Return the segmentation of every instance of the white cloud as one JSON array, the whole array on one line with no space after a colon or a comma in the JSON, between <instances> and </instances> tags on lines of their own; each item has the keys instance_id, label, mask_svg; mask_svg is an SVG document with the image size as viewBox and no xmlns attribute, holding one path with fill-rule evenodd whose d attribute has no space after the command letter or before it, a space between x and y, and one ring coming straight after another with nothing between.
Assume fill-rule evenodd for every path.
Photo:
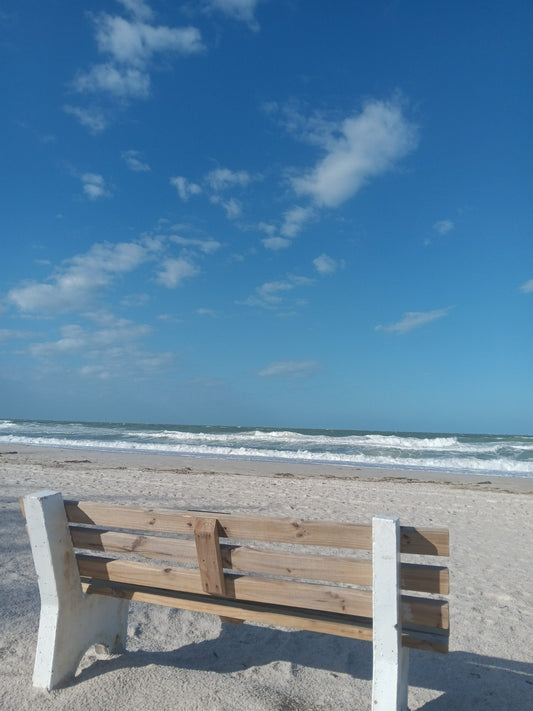
<instances>
[{"instance_id":1,"label":"white cloud","mask_svg":"<svg viewBox=\"0 0 533 711\"><path fill-rule=\"evenodd\" d=\"M0 329L0 343L5 342L10 340L14 340L25 339L31 337L30 333L23 331L16 330L10 329Z\"/></svg>"},{"instance_id":2,"label":"white cloud","mask_svg":"<svg viewBox=\"0 0 533 711\"><path fill-rule=\"evenodd\" d=\"M108 368L102 365L87 365L80 368L79 372L83 377L97 378L101 380L107 380L111 378L111 373Z\"/></svg>"},{"instance_id":3,"label":"white cloud","mask_svg":"<svg viewBox=\"0 0 533 711\"><path fill-rule=\"evenodd\" d=\"M193 277L199 274L199 270L192 262L185 258L170 258L163 261L162 266L157 275L157 281L168 288L174 288L181 284L184 279Z\"/></svg>"},{"instance_id":4,"label":"white cloud","mask_svg":"<svg viewBox=\"0 0 533 711\"><path fill-rule=\"evenodd\" d=\"M126 319L119 319L107 313L100 316L104 327L94 330L84 328L78 324L71 324L63 326L60 330L61 336L60 340L32 344L30 351L34 357L52 356L58 354L82 353L86 356L92 358L100 357L103 351L111 352L108 350L116 346L123 347L126 343L135 341L149 334L151 330L147 325L134 323Z\"/></svg>"},{"instance_id":5,"label":"white cloud","mask_svg":"<svg viewBox=\"0 0 533 711\"><path fill-rule=\"evenodd\" d=\"M117 0L137 19L143 21L147 21L151 20L153 16L153 12L151 8L142 0Z\"/></svg>"},{"instance_id":6,"label":"white cloud","mask_svg":"<svg viewBox=\"0 0 533 711\"><path fill-rule=\"evenodd\" d=\"M139 151L133 150L128 150L122 152L121 156L126 163L129 169L135 172L148 172L151 170L149 165L141 160Z\"/></svg>"},{"instance_id":7,"label":"white cloud","mask_svg":"<svg viewBox=\"0 0 533 711\"><path fill-rule=\"evenodd\" d=\"M334 274L337 270L339 266L338 262L332 258L325 254L321 254L321 255L313 260L315 268L319 274L325 276Z\"/></svg>"},{"instance_id":8,"label":"white cloud","mask_svg":"<svg viewBox=\"0 0 533 711\"><path fill-rule=\"evenodd\" d=\"M276 251L288 248L291 244L291 240L285 237L277 236L276 233L276 226L270 223L260 221L253 229L257 229L268 236L261 240L265 248L274 251Z\"/></svg>"},{"instance_id":9,"label":"white cloud","mask_svg":"<svg viewBox=\"0 0 533 711\"><path fill-rule=\"evenodd\" d=\"M99 312L88 315L97 325L96 329L76 324L66 324L60 330L60 338L30 345L29 353L38 360L40 367L51 364L68 372L75 370L84 377L101 379L118 378L137 379L151 373L157 373L172 363L174 356L170 353L147 353L139 346L139 342L151 333L151 328L144 324L135 323L126 319L118 318L108 312Z\"/></svg>"},{"instance_id":10,"label":"white cloud","mask_svg":"<svg viewBox=\"0 0 533 711\"><path fill-rule=\"evenodd\" d=\"M224 197L220 194L232 188L245 188L253 181L259 179L258 175L254 177L245 171L233 171L227 168L217 168L206 174L203 179L203 189L199 184L189 181L183 176L177 176L170 178L170 182L176 189L182 201L188 201L192 195L199 195L205 190L209 196L210 202L223 208L228 219L234 220L242 214L242 203L234 197Z\"/></svg>"},{"instance_id":11,"label":"white cloud","mask_svg":"<svg viewBox=\"0 0 533 711\"><path fill-rule=\"evenodd\" d=\"M303 228L306 222L307 222L314 217L315 213L314 209L310 207L295 206L284 213L283 219L283 223L280 230L281 234L286 237L291 238L295 237Z\"/></svg>"},{"instance_id":12,"label":"white cloud","mask_svg":"<svg viewBox=\"0 0 533 711\"><path fill-rule=\"evenodd\" d=\"M181 246L197 249L205 254L211 254L217 251L221 246L220 242L213 239L207 239L185 238L175 235L170 235L169 240Z\"/></svg>"},{"instance_id":13,"label":"white cloud","mask_svg":"<svg viewBox=\"0 0 533 711\"><path fill-rule=\"evenodd\" d=\"M219 168L209 172L205 177L205 180L209 187L217 193L232 187L246 187L253 179L247 171L235 171L225 168Z\"/></svg>"},{"instance_id":14,"label":"white cloud","mask_svg":"<svg viewBox=\"0 0 533 711\"><path fill-rule=\"evenodd\" d=\"M426 312L409 312L405 313L401 320L395 323L384 326L380 325L376 326L374 330L380 330L391 333L402 335L411 331L417 329L442 318L448 315L451 307Z\"/></svg>"},{"instance_id":15,"label":"white cloud","mask_svg":"<svg viewBox=\"0 0 533 711\"><path fill-rule=\"evenodd\" d=\"M255 11L258 4L259 0L207 0L208 6L238 21L246 23L252 30L256 31L260 28L255 16Z\"/></svg>"},{"instance_id":16,"label":"white cloud","mask_svg":"<svg viewBox=\"0 0 533 711\"><path fill-rule=\"evenodd\" d=\"M23 312L48 315L86 309L93 303L105 288L109 287L115 275L131 272L150 257L150 249L137 243L119 243L114 245L107 243L97 243L87 253L76 256L66 262L62 268L56 270L46 283L30 282L10 290L7 295L7 300Z\"/></svg>"},{"instance_id":17,"label":"white cloud","mask_svg":"<svg viewBox=\"0 0 533 711\"><path fill-rule=\"evenodd\" d=\"M317 361L311 360L302 360L300 361L287 361L275 362L270 364L258 372L259 377L278 377L301 378L308 377L322 368Z\"/></svg>"},{"instance_id":18,"label":"white cloud","mask_svg":"<svg viewBox=\"0 0 533 711\"><path fill-rule=\"evenodd\" d=\"M417 142L416 128L404 116L398 103L392 102L373 101L367 103L361 112L346 119L328 131L322 126L323 137L322 141L326 154L314 167L303 174L292 178L292 186L297 194L311 197L315 204L322 207L336 207L355 195L371 178L376 177L392 169L398 161L414 149Z\"/></svg>"},{"instance_id":19,"label":"white cloud","mask_svg":"<svg viewBox=\"0 0 533 711\"><path fill-rule=\"evenodd\" d=\"M276 251L288 248L292 243L289 239L283 237L275 236L263 238L262 242L265 248L274 251Z\"/></svg>"},{"instance_id":20,"label":"white cloud","mask_svg":"<svg viewBox=\"0 0 533 711\"><path fill-rule=\"evenodd\" d=\"M279 123L284 129L306 143L326 149L333 146L339 131L339 119L331 112L316 111L309 116L304 115L295 103L282 106L272 102L263 106L267 114L273 117L279 116Z\"/></svg>"},{"instance_id":21,"label":"white cloud","mask_svg":"<svg viewBox=\"0 0 533 711\"><path fill-rule=\"evenodd\" d=\"M242 203L234 197L224 198L219 194L231 188L245 188L254 180L258 179L257 176L252 176L246 171L233 171L227 168L217 168L206 174L204 178L204 182L207 187L212 193L209 199L211 203L221 206L224 210L228 219L232 220L241 216L242 212Z\"/></svg>"},{"instance_id":22,"label":"white cloud","mask_svg":"<svg viewBox=\"0 0 533 711\"><path fill-rule=\"evenodd\" d=\"M272 304L279 304L282 300L280 293L293 290L296 284L286 281L277 281L273 282L267 282L257 288L257 293L264 302Z\"/></svg>"},{"instance_id":23,"label":"white cloud","mask_svg":"<svg viewBox=\"0 0 533 711\"><path fill-rule=\"evenodd\" d=\"M242 214L242 205L240 201L234 198L224 199L218 195L212 195L209 200L214 204L220 205L224 210L228 219L235 219Z\"/></svg>"},{"instance_id":24,"label":"white cloud","mask_svg":"<svg viewBox=\"0 0 533 711\"><path fill-rule=\"evenodd\" d=\"M81 180L83 184L83 190L85 194L89 199L94 200L110 196L110 192L107 190L103 176L93 173L86 173L81 176Z\"/></svg>"},{"instance_id":25,"label":"white cloud","mask_svg":"<svg viewBox=\"0 0 533 711\"><path fill-rule=\"evenodd\" d=\"M292 275L289 275L283 280L267 282L256 288L255 293L246 300L244 304L250 306L261 306L265 308L278 308L284 305L284 297L288 292L292 292L295 288L303 286L311 286L314 282L311 278Z\"/></svg>"},{"instance_id":26,"label":"white cloud","mask_svg":"<svg viewBox=\"0 0 533 711\"><path fill-rule=\"evenodd\" d=\"M444 235L453 230L455 226L453 221L448 219L444 219L436 222L433 226L433 229L441 235Z\"/></svg>"},{"instance_id":27,"label":"white cloud","mask_svg":"<svg viewBox=\"0 0 533 711\"><path fill-rule=\"evenodd\" d=\"M276 231L276 227L273 224L262 221L260 221L257 225L257 229L263 232L269 236L274 236Z\"/></svg>"},{"instance_id":28,"label":"white cloud","mask_svg":"<svg viewBox=\"0 0 533 711\"><path fill-rule=\"evenodd\" d=\"M68 105L64 105L63 109L66 113L73 116L85 127L92 133L95 134L102 132L108 126L108 121L104 114L100 109L90 108L85 108Z\"/></svg>"},{"instance_id":29,"label":"white cloud","mask_svg":"<svg viewBox=\"0 0 533 711\"><path fill-rule=\"evenodd\" d=\"M185 56L194 55L204 50L200 31L195 27L170 27L152 24L153 13L148 4L142 0L119 0L131 17L127 18L102 12L93 17L98 52L103 55L103 61L92 65L89 70L78 72L72 83L73 89L80 93L104 94L123 104L132 99L145 99L149 96L151 86L150 71L156 56L174 54ZM107 120L99 110L67 106L63 109L75 117L94 134L106 128Z\"/></svg>"},{"instance_id":30,"label":"white cloud","mask_svg":"<svg viewBox=\"0 0 533 711\"><path fill-rule=\"evenodd\" d=\"M189 181L182 176L178 176L170 178L170 182L176 189L180 197L184 202L188 201L191 196L200 194L202 192L202 188L197 184Z\"/></svg>"},{"instance_id":31,"label":"white cloud","mask_svg":"<svg viewBox=\"0 0 533 711\"><path fill-rule=\"evenodd\" d=\"M147 72L133 67L123 67L108 63L94 65L87 73L79 73L73 81L74 88L79 92L105 92L122 99L129 98L143 99L148 97L150 90L150 78Z\"/></svg>"},{"instance_id":32,"label":"white cloud","mask_svg":"<svg viewBox=\"0 0 533 711\"><path fill-rule=\"evenodd\" d=\"M102 12L95 20L97 45L101 53L111 55L114 61L123 65L145 67L155 53L175 52L185 55L195 54L203 50L200 31L194 27L171 28L164 26L155 26L137 20L131 21L119 16L112 16Z\"/></svg>"},{"instance_id":33,"label":"white cloud","mask_svg":"<svg viewBox=\"0 0 533 711\"><path fill-rule=\"evenodd\" d=\"M134 307L138 307L146 305L150 300L149 294L145 293L133 293L135 294L130 294L121 299L120 304L128 308Z\"/></svg>"},{"instance_id":34,"label":"white cloud","mask_svg":"<svg viewBox=\"0 0 533 711\"><path fill-rule=\"evenodd\" d=\"M531 279L521 285L520 290L524 293L533 293L533 279Z\"/></svg>"}]
</instances>

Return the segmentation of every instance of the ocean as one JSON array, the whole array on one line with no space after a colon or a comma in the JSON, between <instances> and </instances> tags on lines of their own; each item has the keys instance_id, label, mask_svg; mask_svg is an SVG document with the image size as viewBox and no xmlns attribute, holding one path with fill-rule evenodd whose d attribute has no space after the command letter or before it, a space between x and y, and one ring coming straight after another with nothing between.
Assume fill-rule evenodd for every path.
<instances>
[{"instance_id":1,"label":"ocean","mask_svg":"<svg viewBox=\"0 0 533 711\"><path fill-rule=\"evenodd\" d=\"M454 433L386 432L351 430L312 429L146 424L92 422L70 422L0 419L0 443L94 450L106 450L220 458L258 459L271 461L333 464L337 465L441 471L470 474L533 477L533 436L458 434Z\"/></svg>"}]
</instances>

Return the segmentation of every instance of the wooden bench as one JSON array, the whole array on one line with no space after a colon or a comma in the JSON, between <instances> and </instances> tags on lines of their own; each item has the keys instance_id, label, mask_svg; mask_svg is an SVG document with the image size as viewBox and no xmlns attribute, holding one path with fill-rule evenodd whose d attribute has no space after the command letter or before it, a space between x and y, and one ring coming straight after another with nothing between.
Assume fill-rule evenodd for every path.
<instances>
[{"instance_id":1,"label":"wooden bench","mask_svg":"<svg viewBox=\"0 0 533 711\"><path fill-rule=\"evenodd\" d=\"M448 608L448 568L427 563L450 552L448 530L400 526L396 518L374 517L370 525L197 511L158 510L63 500L60 493L47 491L31 494L22 500L41 596L41 612L33 684L50 690L73 676L83 654L96 643L109 652L118 650L125 642L129 599L218 615L225 621L249 621L373 641L372 709L379 711L407 710L408 648L444 653L448 652L449 621Z\"/></svg>"}]
</instances>

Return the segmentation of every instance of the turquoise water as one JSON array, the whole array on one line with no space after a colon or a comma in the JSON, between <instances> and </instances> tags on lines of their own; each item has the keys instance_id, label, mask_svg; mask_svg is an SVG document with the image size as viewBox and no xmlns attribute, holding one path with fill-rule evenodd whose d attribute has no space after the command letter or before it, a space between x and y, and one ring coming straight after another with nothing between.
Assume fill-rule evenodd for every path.
<instances>
[{"instance_id":1,"label":"turquoise water","mask_svg":"<svg viewBox=\"0 0 533 711\"><path fill-rule=\"evenodd\" d=\"M533 436L477 435L446 433L384 432L351 430L309 429L278 429L274 428L81 422L67 422L24 420L0 420L0 443L135 452L149 452L172 455L254 459L378 467L402 468L527 477L533 477Z\"/></svg>"}]
</instances>

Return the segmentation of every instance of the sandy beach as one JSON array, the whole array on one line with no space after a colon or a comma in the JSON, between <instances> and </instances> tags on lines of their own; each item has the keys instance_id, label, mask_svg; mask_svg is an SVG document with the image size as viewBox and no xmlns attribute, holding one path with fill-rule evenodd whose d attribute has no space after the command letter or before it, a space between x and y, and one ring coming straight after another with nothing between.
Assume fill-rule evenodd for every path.
<instances>
[{"instance_id":1,"label":"sandy beach","mask_svg":"<svg viewBox=\"0 0 533 711\"><path fill-rule=\"evenodd\" d=\"M31 682L39 615L39 594L30 551L17 498L40 489L60 490L65 497L163 507L218 510L368 523L373 514L398 515L404 524L449 527L451 539L450 652L447 656L411 651L409 708L428 711L465 710L501 711L533 708L533 478L481 477L373 469L212 459L1 445L0 456L2 490L0 524L0 707L8 711L51 709L98 711L109 709L244 711L339 711L371 708L371 644L307 632L288 631L251 625L221 625L219 618L136 603L131 604L126 653L99 660L91 649L83 659L75 679L65 687L49 693L33 690Z\"/></svg>"}]
</instances>

